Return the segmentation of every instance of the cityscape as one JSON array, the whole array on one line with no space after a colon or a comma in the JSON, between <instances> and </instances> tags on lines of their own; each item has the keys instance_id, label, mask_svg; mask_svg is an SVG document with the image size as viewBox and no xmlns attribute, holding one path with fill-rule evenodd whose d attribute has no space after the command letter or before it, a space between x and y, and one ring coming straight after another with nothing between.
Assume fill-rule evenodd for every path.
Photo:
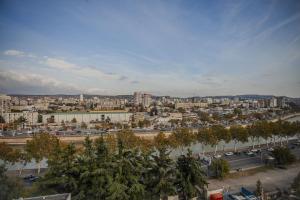
<instances>
[{"instance_id":1,"label":"cityscape","mask_svg":"<svg viewBox=\"0 0 300 200\"><path fill-rule=\"evenodd\" d=\"M0 200L156 200L300 200L300 89L299 85L300 63L300 2L296 0L278 1L274 0L260 1L103 1L84 0L70 1L2 0L0 6Z\"/></svg>"}]
</instances>

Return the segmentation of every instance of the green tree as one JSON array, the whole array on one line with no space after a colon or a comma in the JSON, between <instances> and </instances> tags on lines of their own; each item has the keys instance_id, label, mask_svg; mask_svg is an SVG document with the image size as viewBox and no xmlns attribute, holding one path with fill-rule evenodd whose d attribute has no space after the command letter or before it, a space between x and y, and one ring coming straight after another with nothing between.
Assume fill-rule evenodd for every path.
<instances>
[{"instance_id":1,"label":"green tree","mask_svg":"<svg viewBox=\"0 0 300 200\"><path fill-rule=\"evenodd\" d=\"M199 129L197 135L196 133L196 138L199 143L201 143L202 149L202 154L204 155L205 150L205 146L209 144L214 144L215 142L215 138L212 134L212 133L211 129L205 128L201 128L203 129Z\"/></svg>"},{"instance_id":2,"label":"green tree","mask_svg":"<svg viewBox=\"0 0 300 200\"><path fill-rule=\"evenodd\" d=\"M22 190L23 189L20 183L15 180L15 179L10 177L10 179L6 174L5 175L6 169L4 165L0 165L0 199L3 200L7 200L16 199L20 197Z\"/></svg>"},{"instance_id":3,"label":"green tree","mask_svg":"<svg viewBox=\"0 0 300 200\"><path fill-rule=\"evenodd\" d=\"M5 118L4 120L3 116L0 115L0 123L5 123Z\"/></svg>"},{"instance_id":4,"label":"green tree","mask_svg":"<svg viewBox=\"0 0 300 200\"><path fill-rule=\"evenodd\" d=\"M277 147L277 149L276 147L272 153L278 165L284 165L293 163L296 159L296 158L291 152L289 149L290 148L282 147Z\"/></svg>"},{"instance_id":5,"label":"green tree","mask_svg":"<svg viewBox=\"0 0 300 200\"><path fill-rule=\"evenodd\" d=\"M42 123L43 121L43 116L40 114L38 114L38 118L37 121L38 123Z\"/></svg>"},{"instance_id":6,"label":"green tree","mask_svg":"<svg viewBox=\"0 0 300 200\"><path fill-rule=\"evenodd\" d=\"M195 136L190 129L186 128L179 128L181 129L177 129L174 131L172 133L169 137L169 140L171 144L171 146L176 147L181 147L182 152L183 154L183 148L185 147L189 147L194 141Z\"/></svg>"},{"instance_id":7,"label":"green tree","mask_svg":"<svg viewBox=\"0 0 300 200\"><path fill-rule=\"evenodd\" d=\"M77 119L74 117L71 121L71 123L77 123Z\"/></svg>"},{"instance_id":8,"label":"green tree","mask_svg":"<svg viewBox=\"0 0 300 200\"><path fill-rule=\"evenodd\" d=\"M159 133L155 136L153 140L154 146L158 149L165 147L168 147L169 145L169 141L165 134L162 132Z\"/></svg>"},{"instance_id":9,"label":"green tree","mask_svg":"<svg viewBox=\"0 0 300 200\"><path fill-rule=\"evenodd\" d=\"M248 133L245 128L244 128L241 126L231 126L229 132L230 130L231 136L231 137L234 141L234 150L236 153L236 146L238 142L240 142L244 143L248 141Z\"/></svg>"},{"instance_id":10,"label":"green tree","mask_svg":"<svg viewBox=\"0 0 300 200\"><path fill-rule=\"evenodd\" d=\"M151 155L151 156L154 161L153 165L151 168L148 172L150 175L150 183L147 188L151 190L151 197L154 198L156 197L158 199L167 200L169 195L175 194L176 189L175 187L176 175L176 171L175 164L171 158L169 156L170 152L168 151L167 151L166 147L162 147L158 149L158 155Z\"/></svg>"},{"instance_id":11,"label":"green tree","mask_svg":"<svg viewBox=\"0 0 300 200\"><path fill-rule=\"evenodd\" d=\"M84 122L81 123L81 128L83 129L87 129L87 124Z\"/></svg>"},{"instance_id":12,"label":"green tree","mask_svg":"<svg viewBox=\"0 0 300 200\"><path fill-rule=\"evenodd\" d=\"M260 199L263 195L263 188L262 184L260 180L259 179L256 183L256 191L255 192L256 196L260 197Z\"/></svg>"},{"instance_id":13,"label":"green tree","mask_svg":"<svg viewBox=\"0 0 300 200\"><path fill-rule=\"evenodd\" d=\"M212 143L211 142L212 147L213 145L215 146L215 150L214 154L216 154L217 150L218 144L221 140L227 140L228 142L228 130L226 129L222 126L218 125L215 125L211 127L211 129L213 137L211 141Z\"/></svg>"},{"instance_id":14,"label":"green tree","mask_svg":"<svg viewBox=\"0 0 300 200\"><path fill-rule=\"evenodd\" d=\"M178 183L176 183L179 194L180 197L185 200L190 199L196 196L198 192L197 193L197 188L200 188L201 191L205 191L204 190L207 185L205 175L201 167L201 166L200 162L195 159L192 155L192 153L189 149L187 155L182 155L178 157L176 167L178 171L177 182ZM199 194L202 195L204 194Z\"/></svg>"},{"instance_id":15,"label":"green tree","mask_svg":"<svg viewBox=\"0 0 300 200\"><path fill-rule=\"evenodd\" d=\"M300 171L293 181L292 186L291 184L291 189L294 190L295 195L299 197L300 195Z\"/></svg>"},{"instance_id":16,"label":"green tree","mask_svg":"<svg viewBox=\"0 0 300 200\"><path fill-rule=\"evenodd\" d=\"M210 167L215 177L218 178L223 179L229 172L229 166L228 162L224 159L214 159L212 162L211 166Z\"/></svg>"},{"instance_id":17,"label":"green tree","mask_svg":"<svg viewBox=\"0 0 300 200\"><path fill-rule=\"evenodd\" d=\"M40 172L41 162L43 158L48 158L50 155L53 149L53 147L60 141L55 136L45 133L40 133L42 134L37 134L33 136L32 140L27 140L25 147L25 151L26 151L29 157L35 159L38 165L38 175Z\"/></svg>"}]
</instances>

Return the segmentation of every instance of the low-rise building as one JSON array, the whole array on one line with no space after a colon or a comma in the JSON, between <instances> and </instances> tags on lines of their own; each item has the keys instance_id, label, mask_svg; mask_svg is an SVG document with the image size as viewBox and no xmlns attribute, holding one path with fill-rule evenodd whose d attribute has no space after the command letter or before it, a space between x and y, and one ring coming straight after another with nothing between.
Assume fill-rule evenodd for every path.
<instances>
[{"instance_id":1,"label":"low-rise building","mask_svg":"<svg viewBox=\"0 0 300 200\"><path fill-rule=\"evenodd\" d=\"M177 102L179 103L175 103L175 109L181 108L188 109L194 107L204 108L208 107L208 103L200 102L196 103L188 102Z\"/></svg>"},{"instance_id":2,"label":"low-rise building","mask_svg":"<svg viewBox=\"0 0 300 200\"><path fill-rule=\"evenodd\" d=\"M70 122L75 118L77 123L85 122L86 123L94 122L99 121L99 122L109 120L109 121L115 123L120 122L128 122L130 121L132 117L132 113L119 111L109 111L105 112L78 112L54 113L41 115L43 116L43 123L48 123L49 119L53 119L54 123L59 123L62 121L66 122Z\"/></svg>"}]
</instances>

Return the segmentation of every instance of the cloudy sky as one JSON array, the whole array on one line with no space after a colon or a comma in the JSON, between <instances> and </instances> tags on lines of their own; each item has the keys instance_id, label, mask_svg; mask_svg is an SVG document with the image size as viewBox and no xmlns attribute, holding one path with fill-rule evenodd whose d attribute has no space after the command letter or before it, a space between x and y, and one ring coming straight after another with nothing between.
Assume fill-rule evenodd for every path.
<instances>
[{"instance_id":1,"label":"cloudy sky","mask_svg":"<svg viewBox=\"0 0 300 200\"><path fill-rule=\"evenodd\" d=\"M138 0L112 0L108 1L88 0L56 1L0 0L0 93L41 94L55 94L59 93L74 94L84 93L105 95L130 94L136 91L146 91L156 95L189 96L250 94L261 94L284 95L295 97L300 97L300 1L294 0L263 1L259 0L232 1L228 0L205 1L179 0L148 1Z\"/></svg>"}]
</instances>

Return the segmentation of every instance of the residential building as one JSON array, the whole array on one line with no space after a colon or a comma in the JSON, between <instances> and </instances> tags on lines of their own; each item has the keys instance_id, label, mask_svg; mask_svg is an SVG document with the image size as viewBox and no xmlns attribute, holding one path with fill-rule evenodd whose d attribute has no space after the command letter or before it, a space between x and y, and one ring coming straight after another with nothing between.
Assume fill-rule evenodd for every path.
<instances>
[{"instance_id":1,"label":"residential building","mask_svg":"<svg viewBox=\"0 0 300 200\"><path fill-rule=\"evenodd\" d=\"M10 112L11 101L11 97L4 94L0 94L0 111L1 115L6 112Z\"/></svg>"},{"instance_id":2,"label":"residential building","mask_svg":"<svg viewBox=\"0 0 300 200\"><path fill-rule=\"evenodd\" d=\"M149 107L152 102L152 98L151 94L146 93L142 92L135 92L134 95L134 104L137 105L141 105L145 107Z\"/></svg>"}]
</instances>

